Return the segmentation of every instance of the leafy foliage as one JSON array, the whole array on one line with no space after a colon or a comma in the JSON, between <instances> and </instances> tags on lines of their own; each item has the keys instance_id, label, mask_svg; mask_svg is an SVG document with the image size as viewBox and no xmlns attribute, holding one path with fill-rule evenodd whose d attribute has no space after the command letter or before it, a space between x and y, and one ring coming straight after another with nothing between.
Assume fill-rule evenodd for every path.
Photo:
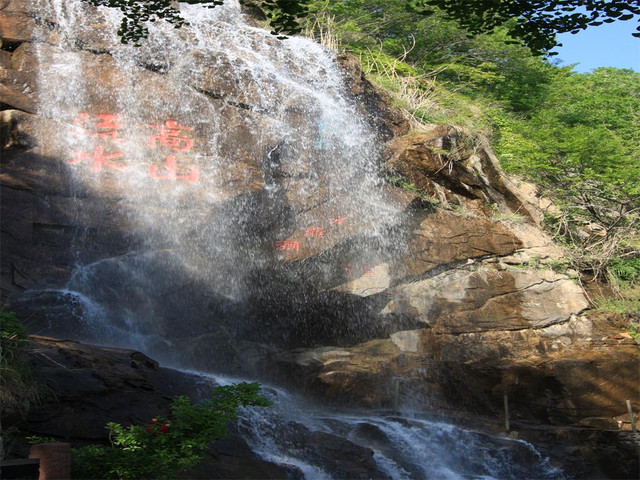
<instances>
[{"instance_id":1,"label":"leafy foliage","mask_svg":"<svg viewBox=\"0 0 640 480\"><path fill-rule=\"evenodd\" d=\"M618 281L625 282L631 284L640 284L640 258L620 258L618 257L611 260L609 267L610 271Z\"/></svg>"},{"instance_id":2,"label":"leafy foliage","mask_svg":"<svg viewBox=\"0 0 640 480\"><path fill-rule=\"evenodd\" d=\"M507 171L519 173L540 185L546 193L557 201L563 213L550 219L555 232L579 249L578 256L582 270L590 270L597 276L604 277L609 264L618 255L632 253L633 249L627 246L640 225L640 100L640 74L627 70L603 68L588 74L575 74L566 69L559 69L544 100L528 118L513 118L501 128L497 150Z\"/></svg>"},{"instance_id":3,"label":"leafy foliage","mask_svg":"<svg viewBox=\"0 0 640 480\"><path fill-rule=\"evenodd\" d=\"M541 58L533 56L529 49L519 44L513 44L505 26L490 34L471 36L454 21L447 20L442 12L429 16L417 15L410 2L398 2L394 0L352 0L345 2L334 0L315 1L310 7L313 25L317 29L332 25L341 44L363 58L366 67L370 65L372 58L383 65L385 56L394 60L393 66L399 76L409 76L422 79L437 78L440 83L448 87L449 94L439 102L444 109L456 109L460 102L459 95L464 95L484 104L499 103L517 111L525 111L534 107L539 102L552 75L553 68Z\"/></svg>"},{"instance_id":4,"label":"leafy foliage","mask_svg":"<svg viewBox=\"0 0 640 480\"><path fill-rule=\"evenodd\" d=\"M176 397L171 405L170 416L154 418L146 425L132 425L126 427L114 422L107 423L110 434L111 446L91 445L73 450L73 478L136 479L144 478L165 479L175 478L180 471L193 467L200 462L207 447L211 443L227 435L228 422L236 420L239 414L238 409L245 406L268 406L272 403L259 394L260 385L256 383L241 383L236 385L221 386L214 389L211 399L203 404L193 403L188 397L182 396Z\"/></svg>"},{"instance_id":5,"label":"leafy foliage","mask_svg":"<svg viewBox=\"0 0 640 480\"><path fill-rule=\"evenodd\" d=\"M15 360L17 352L25 345L27 337L26 327L19 321L14 312L0 312L0 363L3 365L10 364Z\"/></svg>"},{"instance_id":6,"label":"leafy foliage","mask_svg":"<svg viewBox=\"0 0 640 480\"><path fill-rule=\"evenodd\" d=\"M640 314L640 298L638 298L638 294L640 294L640 289L630 289L624 292L625 294L621 296L601 296L595 298L595 303L597 307L597 310L603 313L613 313L618 315L629 316L637 319Z\"/></svg>"},{"instance_id":7,"label":"leafy foliage","mask_svg":"<svg viewBox=\"0 0 640 480\"><path fill-rule=\"evenodd\" d=\"M383 18L382 24L377 27L378 32L388 37L402 38L398 31L384 22L384 17L393 4L406 12L404 22L410 25L416 19L420 20L432 15L440 16L445 15L465 30L473 34L492 33L496 27L505 27L513 42L523 43L536 54L546 53L556 45L555 34L569 32L575 33L586 28L620 20L630 20L640 14L640 7L636 1L606 0L449 0L411 0L401 1L325 0L321 2L310 0L241 0L241 3L257 8L265 14L275 35L296 34L302 30L301 21L310 14L317 12L318 5L329 4L338 13L356 10L369 12ZM132 42L136 44L149 33L145 23L164 19L178 28L186 23L172 0L85 0L90 4L117 8L125 14L118 32L124 43ZM197 4L212 7L222 4L224 0L181 0L182 3ZM465 32L457 28L456 37ZM640 26L634 35L640 37Z\"/></svg>"},{"instance_id":8,"label":"leafy foliage","mask_svg":"<svg viewBox=\"0 0 640 480\"><path fill-rule=\"evenodd\" d=\"M556 34L569 32L574 33L587 28L619 20L626 21L640 15L640 6L637 1L619 0L523 0L516 1L507 0L413 0L416 9L425 14L433 14L436 7L458 22L464 28L473 33L485 33L492 32L494 28L507 25L511 36L521 40L536 54L546 53L558 44L555 38ZM640 26L633 35L640 38ZM513 18L518 20L514 23L509 23Z\"/></svg>"},{"instance_id":9,"label":"leafy foliage","mask_svg":"<svg viewBox=\"0 0 640 480\"><path fill-rule=\"evenodd\" d=\"M300 33L302 30L299 19L308 15L308 5L311 0L239 0L242 5L251 5L263 11L272 30L271 33L280 37L278 38L287 38L282 34L287 34L291 35Z\"/></svg>"},{"instance_id":10,"label":"leafy foliage","mask_svg":"<svg viewBox=\"0 0 640 480\"><path fill-rule=\"evenodd\" d=\"M177 2L173 0L83 0L93 5L114 8L120 10L123 16L118 32L122 43L131 43L136 46L140 46L140 41L148 36L148 22L165 21L179 28L187 23L180 13L178 3L198 4L210 9L223 4L225 0L181 0ZM283 33L290 34L300 33L301 29L298 19L306 14L308 0L240 0L242 4L249 5L261 10L267 18L273 34L278 35Z\"/></svg>"}]
</instances>

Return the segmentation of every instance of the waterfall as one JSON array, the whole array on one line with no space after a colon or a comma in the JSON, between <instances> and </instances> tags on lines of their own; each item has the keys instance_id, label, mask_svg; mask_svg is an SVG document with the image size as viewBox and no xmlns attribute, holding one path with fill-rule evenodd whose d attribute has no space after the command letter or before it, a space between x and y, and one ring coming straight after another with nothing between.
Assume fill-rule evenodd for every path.
<instances>
[{"instance_id":1,"label":"waterfall","mask_svg":"<svg viewBox=\"0 0 640 480\"><path fill-rule=\"evenodd\" d=\"M389 274L384 252L403 249L402 239L387 234L402 218L402 205L384 189L379 166L382 153L376 129L363 114L333 53L309 39L294 37L282 41L246 23L238 3L231 0L213 9L181 4L179 9L189 25L179 29L163 23L154 24L142 46L122 45L116 35L120 14L109 8L94 8L79 0L42 0L39 39L31 47L38 59L38 115L49 121L40 123L41 152L67 188L64 212L55 212L76 226L68 250L73 268L63 287L28 290L13 302L41 310L47 319L41 333L60 334L91 343L137 349L171 367L249 376L253 373L251 355L274 348L305 347L337 336L322 312L309 321L318 304L314 296L331 292L355 276L369 278L371 271ZM325 432L372 449L378 470L393 478L563 478L540 458L532 446L504 439L495 439L438 422L354 412L341 413L310 409L282 390L271 389L276 407L261 417L247 411L239 427L256 452L273 461L295 465L307 478L336 478L328 462L295 447L295 440L307 432ZM346 332L359 342L359 328L371 328L357 305L335 307L335 326L357 318Z\"/></svg>"},{"instance_id":2,"label":"waterfall","mask_svg":"<svg viewBox=\"0 0 640 480\"><path fill-rule=\"evenodd\" d=\"M39 115L51 120L38 135L51 141L47 148L59 156L58 168L70 177L69 195L80 223L93 227L80 232L74 242L76 268L64 289L92 299L106 314L94 318L94 322L113 322L113 330L106 339L93 338L93 342L113 344L115 331L123 332L117 343L124 347L140 348L133 340L149 336L150 354L169 362L189 367L191 359L175 355L175 337L187 333L181 326L176 333L175 322L188 322L190 337L221 332L207 323L223 324L227 337L255 328L250 305L257 298L276 302L279 296L304 295L302 284L329 282L353 262L364 272L371 261L366 242L346 257L293 273L292 261L304 259L304 249L322 249L348 239L352 232L366 232L378 245L383 237L380 232L397 220L399 207L382 192L377 164L381 155L375 133L347 91L345 76L330 52L307 38L293 37L281 42L263 30L245 24L238 2L230 1L214 9L181 4L181 13L190 25L178 30L160 22L140 47L120 44L116 34L120 14L112 9L94 9L81 1L42 1L43 16L56 27L60 47L44 42L34 44L39 56ZM100 241L118 229L127 232L109 252L92 252L88 245ZM86 202L86 197L102 197L103 204ZM279 290L272 286L285 280L291 285ZM44 40L50 32L45 26L40 34ZM85 324L93 315L87 310Z\"/></svg>"}]
</instances>

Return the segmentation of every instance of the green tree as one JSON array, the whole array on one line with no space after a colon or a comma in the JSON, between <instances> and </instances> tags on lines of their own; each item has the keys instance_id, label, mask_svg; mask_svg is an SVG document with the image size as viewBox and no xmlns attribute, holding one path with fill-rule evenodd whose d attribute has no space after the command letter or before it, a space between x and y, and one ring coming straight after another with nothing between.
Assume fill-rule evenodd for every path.
<instances>
[{"instance_id":1,"label":"green tree","mask_svg":"<svg viewBox=\"0 0 640 480\"><path fill-rule=\"evenodd\" d=\"M639 0L517 0L398 0L394 2L415 15L431 15L444 13L471 33L488 33L501 26L507 27L511 37L525 44L536 54L546 53L556 45L555 34L569 32L575 33L588 27L620 20L631 20L640 14ZM92 4L117 8L125 14L118 32L123 42L136 44L148 34L146 23L164 19L180 28L185 22L172 0L84 0ZM301 31L300 21L309 14L309 6L314 0L240 0L244 4L249 5L262 11L268 20L274 34L295 34ZM224 0L182 0L183 3L196 4L212 7L222 4ZM358 4L358 0L345 0L341 2L348 11L353 3ZM632 35L640 36L640 31Z\"/></svg>"},{"instance_id":2,"label":"green tree","mask_svg":"<svg viewBox=\"0 0 640 480\"><path fill-rule=\"evenodd\" d=\"M540 102L554 69L542 58L534 56L526 46L515 44L509 36L507 27L501 27L488 34L469 35L454 21L448 20L442 12L429 16L417 15L412 2L399 2L395 0L351 0L347 2L336 0L315 1L310 6L311 24L319 29L333 29L343 47L363 56L365 63L370 62L369 53L375 51L374 60L383 60L378 53L401 59L412 68L397 73L433 78L457 92L478 100L502 104L517 111L527 111L533 108ZM403 63L396 62L396 66L402 68Z\"/></svg>"},{"instance_id":3,"label":"green tree","mask_svg":"<svg viewBox=\"0 0 640 480\"><path fill-rule=\"evenodd\" d=\"M523 175L542 186L545 191L559 202L565 214L558 229L569 236L574 244L581 246L583 258L596 273L603 273L607 263L625 248L629 237L638 226L640 219L640 74L630 70L602 68L587 74L576 74L567 69L559 69L543 104L528 118L514 119L501 129L497 150L506 169ZM597 225L601 228L596 235L586 237L577 228L586 224Z\"/></svg>"},{"instance_id":4,"label":"green tree","mask_svg":"<svg viewBox=\"0 0 640 480\"><path fill-rule=\"evenodd\" d=\"M547 53L558 44L555 38L556 34L569 32L575 33L586 28L620 20L625 21L640 17L640 3L636 0L481 0L412 0L415 8L425 14L435 13L435 7L457 21L463 27L473 33L484 33L493 31L495 27L508 26L511 36L521 40L536 54ZM637 32L631 34L640 38L640 25ZM516 23L511 23L511 19L517 19Z\"/></svg>"}]
</instances>

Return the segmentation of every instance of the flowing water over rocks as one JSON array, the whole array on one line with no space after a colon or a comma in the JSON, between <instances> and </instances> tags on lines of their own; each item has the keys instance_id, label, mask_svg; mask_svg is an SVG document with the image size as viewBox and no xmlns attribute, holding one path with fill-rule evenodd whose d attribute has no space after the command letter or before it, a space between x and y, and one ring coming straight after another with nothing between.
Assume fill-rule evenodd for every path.
<instances>
[{"instance_id":1,"label":"flowing water over rocks","mask_svg":"<svg viewBox=\"0 0 640 480\"><path fill-rule=\"evenodd\" d=\"M28 123L38 144L35 149L49 174L59 178L50 187L56 204L47 209L53 219L38 219L39 242L59 247L50 272L27 273L29 267L13 267L30 287L59 282L63 306L70 291L89 299L106 313L94 318L95 309L84 311L84 323L109 321L124 334L115 342L136 349L126 327L137 335L160 336L164 339L150 352L162 359L189 364L194 359L172 357L170 345L187 335L191 338L227 330L226 337L257 328L254 302L279 303L282 297L309 295L309 282L334 283L343 276L343 263L373 261L369 243L382 249L386 239L380 234L396 222L400 207L383 188L376 164L381 158L375 133L347 94L344 76L330 54L312 41L293 37L285 43L242 23L238 5L232 3L212 11L184 6L183 13L192 26L176 32L167 25L154 30L142 48L119 46L115 33L117 20L108 10L99 14L82 2L43 2L44 19L54 25L59 41L52 45L46 41L21 44L11 58L17 70L29 74L29 90L37 93L37 118L16 112L9 122ZM298 268L287 267L364 233L369 237L360 241L358 249ZM34 27L34 37L45 40L54 34L44 26ZM191 325L187 331L175 322L181 316ZM209 365L219 365L219 360L208 354Z\"/></svg>"},{"instance_id":2,"label":"flowing water over rocks","mask_svg":"<svg viewBox=\"0 0 640 480\"><path fill-rule=\"evenodd\" d=\"M562 478L527 444L490 437L424 419L329 413L343 407L432 412L449 409L500 417L503 394L509 394L521 418L558 424L603 423L613 426L624 411L624 398L638 398L637 348L581 314L589 305L579 285L549 268L564 255L536 227L542 216L535 202L504 176L488 144L470 133L450 126L435 126L408 134L408 125L363 78L353 57L334 55L309 39L295 37L282 41L247 23L236 1L214 9L180 5L189 27L154 26L141 48L119 44L116 13L75 0L0 1L0 89L2 161L2 302L28 320L32 332L141 351L168 366L243 376L285 386L325 402L326 411L300 411L304 421L286 417L299 407L290 405L239 427L255 450L277 463L292 463L308 477L477 478ZM335 459L335 442L359 459L362 470Z\"/></svg>"}]
</instances>

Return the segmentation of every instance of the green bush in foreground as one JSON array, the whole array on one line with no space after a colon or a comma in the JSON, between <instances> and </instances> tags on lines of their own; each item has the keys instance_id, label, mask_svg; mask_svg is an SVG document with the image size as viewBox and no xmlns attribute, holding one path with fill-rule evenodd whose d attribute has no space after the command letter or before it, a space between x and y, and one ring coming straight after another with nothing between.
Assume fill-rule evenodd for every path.
<instances>
[{"instance_id":1,"label":"green bush in foreground","mask_svg":"<svg viewBox=\"0 0 640 480\"><path fill-rule=\"evenodd\" d=\"M209 402L201 404L193 403L188 397L182 396L176 397L171 405L171 414L167 417L158 417L153 419L146 425L134 425L126 427L113 422L107 424L110 434L111 446L91 445L73 450L73 478L130 479L172 479L181 471L195 466L202 460L205 450L209 444L227 435L227 423L238 418L238 408L245 406L270 406L271 402L259 394L260 385L256 383L241 383L235 385L216 387Z\"/></svg>"}]
</instances>

